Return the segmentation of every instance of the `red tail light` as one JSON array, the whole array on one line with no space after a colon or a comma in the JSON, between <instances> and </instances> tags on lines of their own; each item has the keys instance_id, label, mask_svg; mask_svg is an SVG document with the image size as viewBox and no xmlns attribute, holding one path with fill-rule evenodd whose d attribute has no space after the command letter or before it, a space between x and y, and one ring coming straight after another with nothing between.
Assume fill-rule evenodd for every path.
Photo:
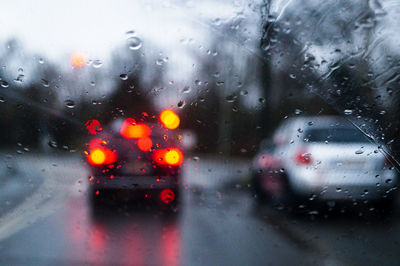
<instances>
[{"instance_id":1,"label":"red tail light","mask_svg":"<svg viewBox=\"0 0 400 266\"><path fill-rule=\"evenodd\" d=\"M140 138L137 143L138 146L141 151L150 151L152 147L152 142L151 138L147 137L148 138Z\"/></svg>"},{"instance_id":2,"label":"red tail light","mask_svg":"<svg viewBox=\"0 0 400 266\"><path fill-rule=\"evenodd\" d=\"M170 189L163 189L160 194L160 199L162 202L167 204L173 202L175 198L175 193Z\"/></svg>"},{"instance_id":3,"label":"red tail light","mask_svg":"<svg viewBox=\"0 0 400 266\"><path fill-rule=\"evenodd\" d=\"M89 154L87 155L88 161L90 164L95 165L102 165L114 163L117 159L117 154L109 149L101 148L96 148L92 150L91 150Z\"/></svg>"},{"instance_id":4,"label":"red tail light","mask_svg":"<svg viewBox=\"0 0 400 266\"><path fill-rule=\"evenodd\" d=\"M131 118L127 118L123 123L120 130L121 135L125 138L131 139L135 139L146 138L150 136L151 132L151 130L149 126L142 124L136 124L135 120Z\"/></svg>"},{"instance_id":5,"label":"red tail light","mask_svg":"<svg viewBox=\"0 0 400 266\"><path fill-rule=\"evenodd\" d=\"M179 149L175 148L172 148L168 149L163 149L156 151L153 158L155 162L159 165L165 165L178 166L182 164L183 160L183 155L181 151Z\"/></svg>"},{"instance_id":6,"label":"red tail light","mask_svg":"<svg viewBox=\"0 0 400 266\"><path fill-rule=\"evenodd\" d=\"M89 144L89 152L85 152L89 163L92 165L102 165L114 163L117 159L117 153L114 151L110 149L105 147L107 144L107 142L99 138L97 138L92 140Z\"/></svg>"},{"instance_id":7,"label":"red tail light","mask_svg":"<svg viewBox=\"0 0 400 266\"><path fill-rule=\"evenodd\" d=\"M176 113L171 110L167 109L167 110L162 111L160 115L160 119L164 126L169 129L175 129L179 126L180 122L180 118L179 117Z\"/></svg>"},{"instance_id":8,"label":"red tail light","mask_svg":"<svg viewBox=\"0 0 400 266\"><path fill-rule=\"evenodd\" d=\"M306 151L305 149L301 149L297 154L295 159L297 164L304 165L308 165L312 163L312 161L311 154Z\"/></svg>"}]
</instances>

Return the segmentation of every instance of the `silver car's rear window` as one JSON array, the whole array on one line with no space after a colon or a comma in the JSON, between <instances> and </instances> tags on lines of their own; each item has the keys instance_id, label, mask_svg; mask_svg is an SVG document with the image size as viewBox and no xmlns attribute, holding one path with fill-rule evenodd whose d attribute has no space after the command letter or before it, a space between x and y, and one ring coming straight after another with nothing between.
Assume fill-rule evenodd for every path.
<instances>
[{"instance_id":1,"label":"silver car's rear window","mask_svg":"<svg viewBox=\"0 0 400 266\"><path fill-rule=\"evenodd\" d=\"M368 142L368 139L360 131L355 128L333 127L335 128L320 128L310 129L305 132L305 136L304 141L309 142L318 142L341 143L359 143Z\"/></svg>"}]
</instances>

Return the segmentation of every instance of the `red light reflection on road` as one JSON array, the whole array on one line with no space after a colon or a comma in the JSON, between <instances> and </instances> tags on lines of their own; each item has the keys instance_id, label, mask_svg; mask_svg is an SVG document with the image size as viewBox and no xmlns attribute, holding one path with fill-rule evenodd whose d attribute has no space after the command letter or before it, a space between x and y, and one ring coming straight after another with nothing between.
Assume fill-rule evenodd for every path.
<instances>
[{"instance_id":1,"label":"red light reflection on road","mask_svg":"<svg viewBox=\"0 0 400 266\"><path fill-rule=\"evenodd\" d=\"M168 266L172 266L179 265L180 257L180 233L179 229L175 226L171 225L169 225L165 227L161 240L161 251L162 265Z\"/></svg>"}]
</instances>

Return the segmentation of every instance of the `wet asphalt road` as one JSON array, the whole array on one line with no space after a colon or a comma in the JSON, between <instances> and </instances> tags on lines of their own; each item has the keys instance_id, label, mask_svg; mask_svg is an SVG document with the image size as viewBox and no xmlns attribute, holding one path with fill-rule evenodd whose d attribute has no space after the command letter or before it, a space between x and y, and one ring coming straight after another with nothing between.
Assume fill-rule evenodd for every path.
<instances>
[{"instance_id":1,"label":"wet asphalt road","mask_svg":"<svg viewBox=\"0 0 400 266\"><path fill-rule=\"evenodd\" d=\"M0 216L0 264L15 265L171 265L373 265L398 265L400 261L399 247L400 235L399 210L389 217L379 218L373 216L361 217L357 215L339 214L327 218L316 216L297 216L265 206L256 205L248 189L233 186L222 188L220 184L203 187L191 182L201 168L212 169L210 179L224 174L217 164L212 165L204 160L202 164L188 164L184 172L188 188L182 191L182 201L177 214L167 215L147 203L100 205L93 209L88 201L86 178L87 174L80 160L67 157L53 157L44 159L36 156L18 158L16 168L29 170L29 178L34 185L29 193L21 189L26 197L24 201L18 201Z\"/></svg>"}]
</instances>

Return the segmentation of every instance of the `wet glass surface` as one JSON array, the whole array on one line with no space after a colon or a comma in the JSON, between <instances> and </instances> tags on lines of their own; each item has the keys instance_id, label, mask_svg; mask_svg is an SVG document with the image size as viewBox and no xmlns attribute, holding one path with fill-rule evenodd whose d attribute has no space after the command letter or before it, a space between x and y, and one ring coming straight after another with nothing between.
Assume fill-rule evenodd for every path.
<instances>
[{"instance_id":1,"label":"wet glass surface","mask_svg":"<svg viewBox=\"0 0 400 266\"><path fill-rule=\"evenodd\" d=\"M399 153L399 73L398 36L400 3L396 1L267 1L174 1L90 1L86 2L18 1L2 3L0 23L0 156L0 263L7 265L279 265L397 265L400 261L398 252L400 235L398 185Z\"/></svg>"}]
</instances>

